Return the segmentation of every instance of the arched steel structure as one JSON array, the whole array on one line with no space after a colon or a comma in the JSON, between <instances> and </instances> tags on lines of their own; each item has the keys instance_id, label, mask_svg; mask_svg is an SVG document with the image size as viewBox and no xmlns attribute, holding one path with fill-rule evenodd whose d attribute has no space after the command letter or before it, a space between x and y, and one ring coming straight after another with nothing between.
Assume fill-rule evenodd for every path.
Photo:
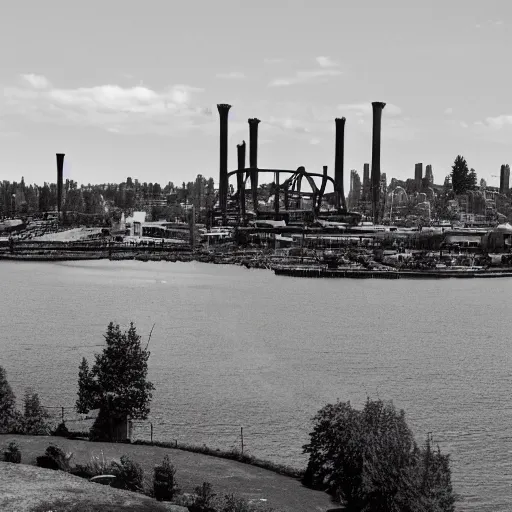
<instances>
[{"instance_id":1,"label":"arched steel structure","mask_svg":"<svg viewBox=\"0 0 512 512\"><path fill-rule=\"evenodd\" d=\"M258 167L258 126L261 120L254 118L249 119L249 167L245 167L246 151L245 142L237 146L238 152L238 169L228 172L227 152L228 138L228 113L231 106L227 104L219 104L220 134L219 208L224 222L227 214L229 177L236 175L237 190L229 199L237 201L238 217L245 221L246 184L249 178L251 183L251 197L255 213L258 215L258 178L261 173L274 173L274 205L276 220L279 216L280 200L281 193L284 194L284 206L287 211L290 207L290 199L296 200L302 197L310 197L312 201L312 210L318 216L323 199L327 197L333 198L338 213L352 215L347 212L343 185L344 175L344 140L345 118L336 118L334 178L327 175L327 166L323 166L323 173L308 172L302 165L295 170L281 169L263 169ZM374 184L378 182L380 175L380 116L384 103L374 103L374 119L372 156L373 170L372 179ZM304 178L312 189L310 193L302 192L301 187ZM374 185L373 200L374 206L379 194ZM333 192L325 194L328 182L332 184ZM289 175L281 185L280 180L281 174ZM321 178L320 187L316 184L314 178Z\"/></svg>"}]
</instances>

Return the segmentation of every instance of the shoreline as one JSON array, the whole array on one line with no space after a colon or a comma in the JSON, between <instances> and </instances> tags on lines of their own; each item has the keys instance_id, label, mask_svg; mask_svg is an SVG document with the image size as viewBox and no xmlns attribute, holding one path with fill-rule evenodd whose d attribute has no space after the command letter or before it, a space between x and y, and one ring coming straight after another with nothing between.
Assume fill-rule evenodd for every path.
<instances>
[{"instance_id":1,"label":"shoreline","mask_svg":"<svg viewBox=\"0 0 512 512\"><path fill-rule=\"evenodd\" d=\"M151 248L147 250L119 247L112 250L106 249L99 251L95 248L86 249L82 247L66 250L45 247L44 249L31 249L18 251L14 253L6 252L0 252L0 261L60 262L65 261L92 261L104 259L111 261L121 261L132 260L139 261L194 262L243 266L249 269L253 268L272 270L275 275L287 277L337 279L341 278L362 279L439 279L454 278L458 279L479 278L501 278L512 277L512 268L472 269L448 269L416 270L412 269L400 270L390 267L383 270L372 270L358 267L350 268L327 268L319 264L302 265L297 261L290 261L298 258L287 258L287 262L274 263L276 259L284 259L272 254L262 258L256 254L248 254L240 255L236 253L226 254L197 253L181 248L174 248L170 250L166 248Z\"/></svg>"}]
</instances>

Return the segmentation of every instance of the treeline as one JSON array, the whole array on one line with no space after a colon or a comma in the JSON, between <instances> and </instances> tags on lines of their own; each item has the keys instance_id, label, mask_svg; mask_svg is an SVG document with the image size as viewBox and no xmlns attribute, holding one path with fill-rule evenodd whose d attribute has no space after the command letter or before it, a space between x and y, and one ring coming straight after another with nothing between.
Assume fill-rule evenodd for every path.
<instances>
[{"instance_id":1,"label":"treeline","mask_svg":"<svg viewBox=\"0 0 512 512\"><path fill-rule=\"evenodd\" d=\"M123 211L128 214L138 210L145 210L155 221L157 217L182 217L187 206L194 205L198 212L211 210L217 199L213 177L208 179L199 174L194 181L184 182L180 185L169 182L163 186L159 183L141 182L127 178L126 182L78 186L78 182L67 179L63 185L62 210L65 217L73 218L79 215L92 215L118 218ZM0 216L4 217L42 214L42 213L55 210L57 206L57 187L56 183L33 184L27 185L22 177L21 182L0 181Z\"/></svg>"}]
</instances>

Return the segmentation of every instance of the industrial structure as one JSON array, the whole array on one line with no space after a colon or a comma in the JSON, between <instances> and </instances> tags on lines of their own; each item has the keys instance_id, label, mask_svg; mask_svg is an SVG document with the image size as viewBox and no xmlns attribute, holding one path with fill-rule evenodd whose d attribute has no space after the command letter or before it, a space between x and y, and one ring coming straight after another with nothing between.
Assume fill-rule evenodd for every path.
<instances>
[{"instance_id":1,"label":"industrial structure","mask_svg":"<svg viewBox=\"0 0 512 512\"><path fill-rule=\"evenodd\" d=\"M215 213L225 225L230 217L239 225L246 225L249 219L269 219L269 212L260 209L258 194L259 177L263 174L273 174L273 211L271 215L274 221L288 220L311 214L316 218L323 217L336 221L356 224L361 218L361 214L348 211L344 188L344 135L346 118L335 118L335 151L334 178L328 175L328 168L324 165L322 173L307 171L302 165L295 170L270 168L259 168L258 163L258 128L260 120L256 118L249 119L249 167L246 166L246 146L245 141L237 145L237 170L228 171L228 116L231 105L225 104L218 104L220 127L219 156L219 194L218 207ZM370 185L373 219L378 222L381 209L379 205L380 197L380 151L381 117L385 103L373 102L373 113L372 174ZM236 175L236 192L229 197L229 179ZM333 205L334 209L330 211L320 211L324 200ZM311 202L310 211L305 211L302 207L304 197ZM306 180L312 191L306 192L302 190L302 180ZM326 193L327 184L332 184L333 192ZM322 179L319 187L315 181L315 178ZM365 177L370 168L365 163ZM248 198L252 207L250 212L248 206Z\"/></svg>"}]
</instances>

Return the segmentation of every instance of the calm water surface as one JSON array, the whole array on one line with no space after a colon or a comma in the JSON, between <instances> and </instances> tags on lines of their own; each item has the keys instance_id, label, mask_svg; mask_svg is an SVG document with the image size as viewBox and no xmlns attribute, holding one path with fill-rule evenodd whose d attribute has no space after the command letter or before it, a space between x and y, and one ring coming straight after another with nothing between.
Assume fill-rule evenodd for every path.
<instances>
[{"instance_id":1,"label":"calm water surface","mask_svg":"<svg viewBox=\"0 0 512 512\"><path fill-rule=\"evenodd\" d=\"M28 385L38 391L44 405L71 406L75 403L78 367L83 355L90 360L100 351L107 324L112 320L126 327L132 319L140 333L147 335L155 322L151 343L150 376L156 387L150 415L155 438L228 448L240 445L240 425L244 426L244 447L257 456L301 467L307 462L300 447L307 442L313 414L325 404L340 399L361 407L367 396L390 399L405 412L419 442L431 431L443 451L451 454L455 491L465 496L457 508L462 511L512 511L512 437L510 309L512 302L512 279L419 281L298 279L274 276L270 271L192 263L94 261L57 263L0 262L0 360L19 399ZM148 424L139 427L140 435L147 435Z\"/></svg>"}]
</instances>

